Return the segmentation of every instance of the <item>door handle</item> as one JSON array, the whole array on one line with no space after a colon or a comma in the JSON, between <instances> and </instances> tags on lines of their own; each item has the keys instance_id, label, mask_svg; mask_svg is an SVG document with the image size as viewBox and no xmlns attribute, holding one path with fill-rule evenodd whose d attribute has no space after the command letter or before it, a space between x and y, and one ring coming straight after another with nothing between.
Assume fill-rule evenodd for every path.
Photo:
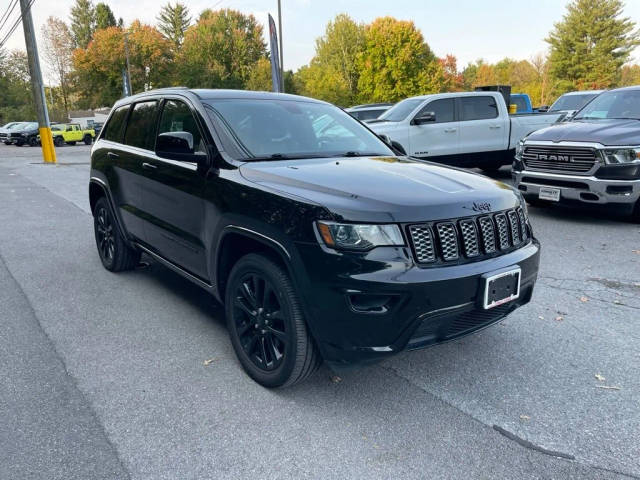
<instances>
[{"instance_id":1,"label":"door handle","mask_svg":"<svg viewBox=\"0 0 640 480\"><path fill-rule=\"evenodd\" d=\"M113 152L108 152L107 155L108 159L118 159L119 157L119 155Z\"/></svg>"},{"instance_id":2,"label":"door handle","mask_svg":"<svg viewBox=\"0 0 640 480\"><path fill-rule=\"evenodd\" d=\"M488 128L493 129L498 129L502 127L499 125L493 125Z\"/></svg>"},{"instance_id":3,"label":"door handle","mask_svg":"<svg viewBox=\"0 0 640 480\"><path fill-rule=\"evenodd\" d=\"M144 169L153 170L157 169L157 166L143 161L142 166Z\"/></svg>"},{"instance_id":4,"label":"door handle","mask_svg":"<svg viewBox=\"0 0 640 480\"><path fill-rule=\"evenodd\" d=\"M452 133L457 131L457 129L455 128L448 128L443 130L445 131L443 132L448 133Z\"/></svg>"}]
</instances>

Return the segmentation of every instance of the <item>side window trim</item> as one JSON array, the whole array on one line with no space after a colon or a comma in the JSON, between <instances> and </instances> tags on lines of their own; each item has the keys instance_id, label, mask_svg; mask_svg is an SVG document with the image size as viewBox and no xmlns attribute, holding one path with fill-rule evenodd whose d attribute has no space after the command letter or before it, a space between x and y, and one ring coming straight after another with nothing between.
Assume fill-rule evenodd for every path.
<instances>
[{"instance_id":1,"label":"side window trim","mask_svg":"<svg viewBox=\"0 0 640 480\"><path fill-rule=\"evenodd\" d=\"M459 121L462 122L474 121L485 120L493 120L500 117L500 113L499 108L497 103L496 98L490 95L485 95L477 96L464 96L458 97L458 103ZM465 120L463 113L463 98L488 98L492 100L494 104L495 108L496 115L492 117L481 118L477 119L471 119Z\"/></svg>"},{"instance_id":2,"label":"side window trim","mask_svg":"<svg viewBox=\"0 0 640 480\"><path fill-rule=\"evenodd\" d=\"M121 136L121 142L119 142L129 148L133 148L147 152L155 152L155 142L158 130L158 122L160 117L159 112L160 104L163 98L152 97L150 98L144 98L129 104L129 109L124 126ZM126 144L126 135L130 120L137 105L143 103L147 103L149 102L156 102L156 120L153 125L153 137L154 139L153 148L150 150L146 148L133 145Z\"/></svg>"},{"instance_id":3,"label":"side window trim","mask_svg":"<svg viewBox=\"0 0 640 480\"><path fill-rule=\"evenodd\" d=\"M104 125L102 130L101 130L99 139L102 140L123 144L124 134L131 110L131 103L127 103L119 106L117 108L113 108L111 113ZM127 108L126 114L118 133L117 140L105 139L109 125L117 111L122 108Z\"/></svg>"},{"instance_id":4,"label":"side window trim","mask_svg":"<svg viewBox=\"0 0 640 480\"><path fill-rule=\"evenodd\" d=\"M433 122L434 124L445 123L450 123L457 122L461 118L458 114L457 99L459 97L444 97L429 101L421 106L417 112L412 118L411 120L418 117L423 111L430 111L426 109L433 103L442 100L451 100L453 104L453 120L444 121L440 122L440 121Z\"/></svg>"}]
</instances>

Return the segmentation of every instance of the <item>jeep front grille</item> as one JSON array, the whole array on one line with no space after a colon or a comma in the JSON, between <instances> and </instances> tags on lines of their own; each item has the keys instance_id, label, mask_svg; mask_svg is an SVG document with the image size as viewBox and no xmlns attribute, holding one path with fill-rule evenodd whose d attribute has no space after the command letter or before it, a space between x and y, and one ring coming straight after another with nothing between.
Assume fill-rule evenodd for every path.
<instances>
[{"instance_id":1,"label":"jeep front grille","mask_svg":"<svg viewBox=\"0 0 640 480\"><path fill-rule=\"evenodd\" d=\"M409 225L407 228L416 261L420 264L427 264L439 262L450 262L480 259L512 250L524 244L530 237L526 218L523 209L519 208L493 214L459 219L448 221Z\"/></svg>"},{"instance_id":2,"label":"jeep front grille","mask_svg":"<svg viewBox=\"0 0 640 480\"><path fill-rule=\"evenodd\" d=\"M522 160L526 169L535 171L556 172L582 174L586 174L590 172L598 162L597 154L594 148L574 147L536 146L525 146L522 156Z\"/></svg>"}]
</instances>

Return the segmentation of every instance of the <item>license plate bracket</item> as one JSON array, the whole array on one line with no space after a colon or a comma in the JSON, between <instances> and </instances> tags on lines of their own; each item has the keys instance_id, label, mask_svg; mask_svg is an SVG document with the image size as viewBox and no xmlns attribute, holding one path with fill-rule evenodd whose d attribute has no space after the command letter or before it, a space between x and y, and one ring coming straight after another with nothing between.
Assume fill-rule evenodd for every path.
<instances>
[{"instance_id":1,"label":"license plate bracket","mask_svg":"<svg viewBox=\"0 0 640 480\"><path fill-rule=\"evenodd\" d=\"M539 199L544 200L548 200L558 202L560 201L561 190L558 188L540 187L539 192Z\"/></svg>"},{"instance_id":2,"label":"license plate bracket","mask_svg":"<svg viewBox=\"0 0 640 480\"><path fill-rule=\"evenodd\" d=\"M484 280L483 309L490 309L517 299L520 293L521 271L520 266L502 271L489 273L484 276Z\"/></svg>"}]
</instances>

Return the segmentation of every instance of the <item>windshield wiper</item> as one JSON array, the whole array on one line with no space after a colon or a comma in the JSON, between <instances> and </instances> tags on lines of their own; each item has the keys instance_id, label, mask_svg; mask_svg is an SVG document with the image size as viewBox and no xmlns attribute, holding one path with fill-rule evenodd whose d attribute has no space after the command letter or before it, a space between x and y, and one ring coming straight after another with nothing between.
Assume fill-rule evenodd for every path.
<instances>
[{"instance_id":1,"label":"windshield wiper","mask_svg":"<svg viewBox=\"0 0 640 480\"><path fill-rule=\"evenodd\" d=\"M330 156L333 157L356 157L377 156L383 156L387 155L382 153L376 152L366 152L352 151L348 151L346 152L342 152L338 154L332 155Z\"/></svg>"},{"instance_id":2,"label":"windshield wiper","mask_svg":"<svg viewBox=\"0 0 640 480\"><path fill-rule=\"evenodd\" d=\"M246 158L245 161L267 161L290 160L303 159L316 158L320 158L324 156L320 154L301 154L291 155L280 153L275 153L270 155L259 157L260 156Z\"/></svg>"}]
</instances>

